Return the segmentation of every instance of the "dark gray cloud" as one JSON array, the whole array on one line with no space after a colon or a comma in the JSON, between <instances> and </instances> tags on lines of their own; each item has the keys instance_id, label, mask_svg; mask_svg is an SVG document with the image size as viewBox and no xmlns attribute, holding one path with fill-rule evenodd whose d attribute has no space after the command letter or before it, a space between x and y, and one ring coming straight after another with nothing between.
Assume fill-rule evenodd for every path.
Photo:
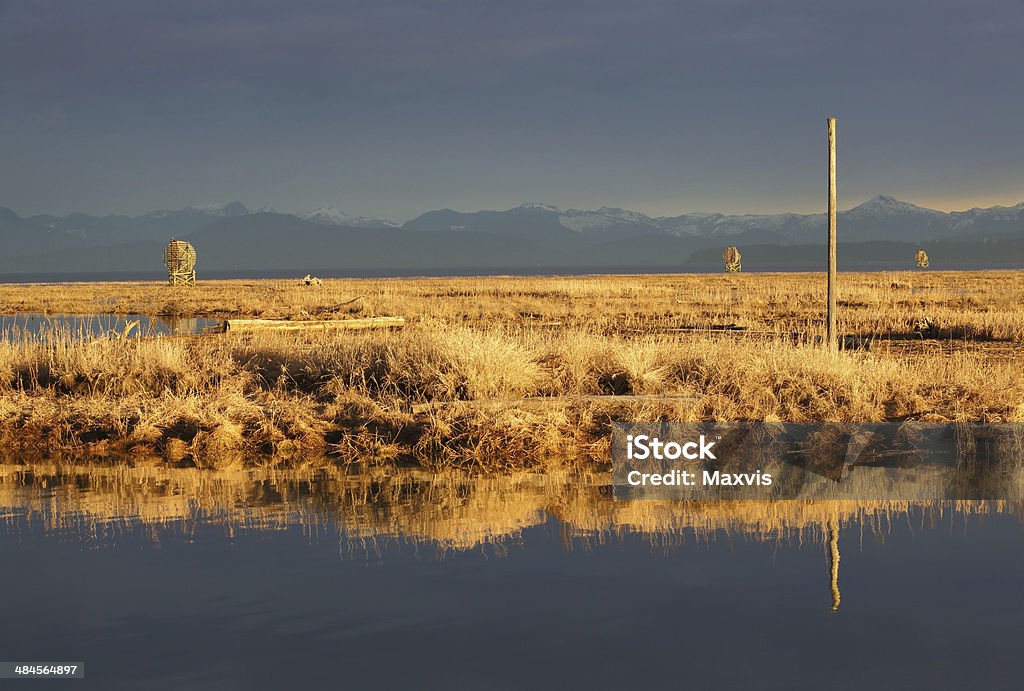
<instances>
[{"instance_id":1,"label":"dark gray cloud","mask_svg":"<svg viewBox=\"0 0 1024 691\"><path fill-rule=\"evenodd\" d=\"M1024 198L1024 144L1017 135L1024 110L1018 70L1024 56L1024 4L1002 2L775 2L768 0L533 2L452 2L184 1L169 3L0 0L0 202L21 211L134 211L228 198L292 209L333 202L353 212L404 217L438 205L470 209L537 200L572 206L611 204L660 213L693 210L810 210L820 206L824 117L839 115L841 196L850 203L880 191L946 207Z\"/></svg>"}]
</instances>

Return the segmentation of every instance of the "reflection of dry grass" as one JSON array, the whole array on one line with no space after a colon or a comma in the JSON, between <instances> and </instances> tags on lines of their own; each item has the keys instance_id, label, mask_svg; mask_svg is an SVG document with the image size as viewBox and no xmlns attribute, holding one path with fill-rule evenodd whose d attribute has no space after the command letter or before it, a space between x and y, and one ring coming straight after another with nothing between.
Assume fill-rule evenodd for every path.
<instances>
[{"instance_id":1,"label":"reflection of dry grass","mask_svg":"<svg viewBox=\"0 0 1024 691\"><path fill-rule=\"evenodd\" d=\"M310 530L325 523L337 526L347 539L357 541L409 540L430 543L444 549L466 549L518 539L525 528L541 524L551 515L561 520L567 538L603 542L627 533L642 534L656 544L708 539L723 531L761 540L820 540L829 520L885 533L891 521L918 511L923 519L934 521L947 514L969 515L993 512L1020 512L1020 506L1003 502L815 501L743 501L697 502L616 501L600 489L609 477L558 472L541 475L524 473L476 478L457 472L426 473L422 471L347 473L337 470L301 471L217 471L114 467L36 465L28 472L24 466L0 466L0 515L26 515L50 530L77 532L88 537L115 533L119 526L140 524L160 529L191 531L200 523L219 525L230 533L245 530L278 530L297 525Z\"/></svg>"},{"instance_id":2,"label":"reflection of dry grass","mask_svg":"<svg viewBox=\"0 0 1024 691\"><path fill-rule=\"evenodd\" d=\"M870 352L823 353L812 341L821 332L821 282L811 275L734 275L627 277L433 279L327 281L323 286L299 286L291 282L215 282L177 293L157 284L85 284L69 288L0 286L0 306L55 311L109 310L303 317L342 316L354 308L333 309L356 294L365 313L406 315L410 326L398 333L271 334L0 344L0 441L9 448L102 455L129 450L140 460L225 468L251 463L252 453L273 456L275 463L302 464L333 450L336 459L417 460L426 465L472 463L488 467L527 467L544 458L606 457L607 433L611 419L741 420L1024 420L1024 380L1016 375L1014 360L1024 354L1024 280L1019 272L843 275L843 331L883 337ZM665 402L564 402L540 410L511 404L480 407L479 400L615 394L667 395ZM727 326L747 327L756 332L669 332L666 328ZM924 337L910 333L911 323L923 313L938 327ZM456 401L414 416L410 403Z\"/></svg>"}]
</instances>

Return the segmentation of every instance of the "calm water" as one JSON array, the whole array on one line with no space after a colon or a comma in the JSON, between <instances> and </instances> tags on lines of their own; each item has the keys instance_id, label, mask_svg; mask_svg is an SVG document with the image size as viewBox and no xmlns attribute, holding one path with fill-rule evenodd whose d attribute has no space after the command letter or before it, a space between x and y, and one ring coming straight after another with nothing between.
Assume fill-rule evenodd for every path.
<instances>
[{"instance_id":1,"label":"calm water","mask_svg":"<svg viewBox=\"0 0 1024 691\"><path fill-rule=\"evenodd\" d=\"M0 314L0 337L8 340L33 339L67 335L72 337L89 338L124 334L131 324L136 323L130 332L130 336L175 335L199 333L206 329L214 328L220 324L220 320L190 317L157 317L140 314L114 315L110 314L90 314L80 315L66 314L46 315L39 313Z\"/></svg>"},{"instance_id":2,"label":"calm water","mask_svg":"<svg viewBox=\"0 0 1024 691\"><path fill-rule=\"evenodd\" d=\"M88 677L74 687L103 689L546 688L1011 689L1024 685L1021 585L1024 581L1024 530L1014 507L978 504L905 506L783 503L779 505L615 502L601 486L569 477L542 481L528 477L482 481L374 476L260 476L196 471L24 469L5 465L0 472L0 584L6 594L0 640L1 658L85 661ZM833 612L827 527L838 524L840 606Z\"/></svg>"}]
</instances>

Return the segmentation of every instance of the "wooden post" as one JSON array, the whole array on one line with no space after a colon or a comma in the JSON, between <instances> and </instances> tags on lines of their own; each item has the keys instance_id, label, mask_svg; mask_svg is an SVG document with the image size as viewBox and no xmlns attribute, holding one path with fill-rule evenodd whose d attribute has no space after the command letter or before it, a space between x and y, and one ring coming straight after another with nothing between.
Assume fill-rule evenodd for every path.
<instances>
[{"instance_id":1,"label":"wooden post","mask_svg":"<svg viewBox=\"0 0 1024 691\"><path fill-rule=\"evenodd\" d=\"M827 310L827 320L826 343L828 349L834 351L838 349L838 335L836 325L836 276L837 254L836 217L837 194L836 187L836 118L830 116L827 120L828 142L828 189L827 212L828 221Z\"/></svg>"}]
</instances>

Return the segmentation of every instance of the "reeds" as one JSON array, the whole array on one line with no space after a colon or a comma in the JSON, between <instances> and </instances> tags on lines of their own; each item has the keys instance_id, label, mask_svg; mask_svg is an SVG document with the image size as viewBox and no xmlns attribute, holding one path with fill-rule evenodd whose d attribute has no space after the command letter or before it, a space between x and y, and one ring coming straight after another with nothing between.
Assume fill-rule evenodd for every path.
<instances>
[{"instance_id":1,"label":"reeds","mask_svg":"<svg viewBox=\"0 0 1024 691\"><path fill-rule=\"evenodd\" d=\"M407 461L429 466L457 464L493 468L518 468L607 458L607 436L612 419L843 421L924 420L1024 420L1024 383L1014 363L967 352L902 356L869 352L828 353L813 344L770 338L737 340L704 333L627 335L586 328L546 331L499 323L489 328L423 320L402 332L232 335L79 341L72 338L0 343L0 444L29 453L134 454L135 459L215 467L261 463ZM515 405L516 398L552 397L552 404L537 410ZM664 395L665 400L616 401L615 394ZM438 402L424 413L412 414L412 403ZM510 402L496 407L475 405L493 399ZM608 395L600 404L578 396Z\"/></svg>"}]
</instances>

